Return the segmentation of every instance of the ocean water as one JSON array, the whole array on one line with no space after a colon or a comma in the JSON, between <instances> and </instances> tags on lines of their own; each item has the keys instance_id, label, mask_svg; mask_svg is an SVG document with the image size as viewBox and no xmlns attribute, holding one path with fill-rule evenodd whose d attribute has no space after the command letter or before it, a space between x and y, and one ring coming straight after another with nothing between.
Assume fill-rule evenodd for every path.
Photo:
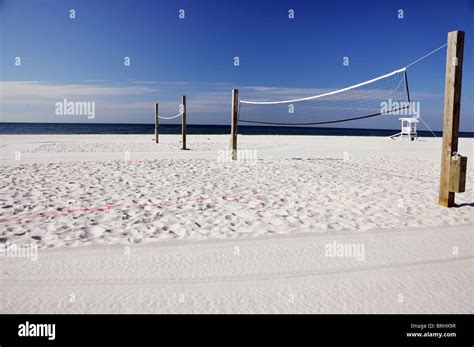
<instances>
[{"instance_id":1,"label":"ocean water","mask_svg":"<svg viewBox=\"0 0 474 347\"><path fill-rule=\"evenodd\" d=\"M0 123L0 134L154 134L154 124L104 124L82 123ZM238 134L255 135L312 135L335 136L389 136L399 132L399 129L371 129L339 128L319 127L321 128L299 127L257 126L238 126ZM230 125L197 125L191 124L187 126L187 134L230 134ZM181 134L181 125L177 124L160 124L160 134ZM418 134L423 137L434 137L429 131L418 131ZM461 132L460 137L474 137L474 132ZM435 132L438 137L442 136L442 132Z\"/></svg>"}]
</instances>

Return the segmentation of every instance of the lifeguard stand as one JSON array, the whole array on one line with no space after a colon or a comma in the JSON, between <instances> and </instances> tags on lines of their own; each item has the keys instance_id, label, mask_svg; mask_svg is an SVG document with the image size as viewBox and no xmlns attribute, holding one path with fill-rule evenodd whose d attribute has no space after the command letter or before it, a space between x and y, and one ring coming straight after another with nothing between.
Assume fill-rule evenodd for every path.
<instances>
[{"instance_id":1,"label":"lifeguard stand","mask_svg":"<svg viewBox=\"0 0 474 347\"><path fill-rule=\"evenodd\" d=\"M391 136L392 139L398 137L401 139L406 138L410 141L413 141L417 139L417 123L419 123L419 120L415 117L411 117L413 118L398 118L401 122L401 132L397 134Z\"/></svg>"},{"instance_id":2,"label":"lifeguard stand","mask_svg":"<svg viewBox=\"0 0 474 347\"><path fill-rule=\"evenodd\" d=\"M399 118L400 121L401 119L401 130L400 137L402 140L405 136L409 141L417 140L417 131L416 127L419 122L417 118Z\"/></svg>"}]
</instances>

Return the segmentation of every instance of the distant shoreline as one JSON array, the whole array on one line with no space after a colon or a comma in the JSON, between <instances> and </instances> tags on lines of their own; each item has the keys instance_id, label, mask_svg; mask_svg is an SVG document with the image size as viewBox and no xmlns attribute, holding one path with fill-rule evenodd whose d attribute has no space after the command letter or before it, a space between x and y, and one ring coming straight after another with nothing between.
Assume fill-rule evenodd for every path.
<instances>
[{"instance_id":1,"label":"distant shoreline","mask_svg":"<svg viewBox=\"0 0 474 347\"><path fill-rule=\"evenodd\" d=\"M153 134L154 130L154 124L107 124L103 123L99 124L91 123L12 123L0 123L0 134L19 135L78 134ZM390 136L400 131L399 129L374 129L352 128L338 128L322 127L318 128L308 127L258 126L246 126L240 125L238 130L239 134L248 135L308 135L331 136L368 136L385 137ZM209 125L187 124L187 134L215 135L230 133L230 125ZM181 131L181 124L160 124L160 134L179 134ZM422 137L434 137L431 132L419 129L418 134ZM474 138L474 132L460 132L460 137L469 138ZM436 136L441 137L443 132L435 131Z\"/></svg>"}]
</instances>

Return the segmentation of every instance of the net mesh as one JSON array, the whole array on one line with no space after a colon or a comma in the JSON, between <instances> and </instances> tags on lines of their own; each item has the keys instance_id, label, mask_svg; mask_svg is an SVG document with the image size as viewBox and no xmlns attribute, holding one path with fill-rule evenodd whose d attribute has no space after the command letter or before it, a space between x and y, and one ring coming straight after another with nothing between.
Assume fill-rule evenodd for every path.
<instances>
[{"instance_id":1,"label":"net mesh","mask_svg":"<svg viewBox=\"0 0 474 347\"><path fill-rule=\"evenodd\" d=\"M280 101L255 101L239 100L239 108L238 123L282 125L310 125L334 123L366 118L381 115L387 115L400 114L401 111L409 108L409 95L406 69L401 69L393 72L353 86L319 95L296 99Z\"/></svg>"}]
</instances>

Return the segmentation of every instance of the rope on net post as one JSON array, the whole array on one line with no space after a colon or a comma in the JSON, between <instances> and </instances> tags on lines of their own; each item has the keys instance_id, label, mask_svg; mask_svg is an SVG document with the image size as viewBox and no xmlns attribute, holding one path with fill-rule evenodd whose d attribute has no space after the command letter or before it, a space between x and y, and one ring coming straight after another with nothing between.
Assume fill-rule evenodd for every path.
<instances>
[{"instance_id":1,"label":"rope on net post","mask_svg":"<svg viewBox=\"0 0 474 347\"><path fill-rule=\"evenodd\" d=\"M425 55L409 64L404 67L407 68L413 65L414 65L424 59L433 54L439 50L447 46L447 43L445 43L445 44L439 47Z\"/></svg>"}]
</instances>

